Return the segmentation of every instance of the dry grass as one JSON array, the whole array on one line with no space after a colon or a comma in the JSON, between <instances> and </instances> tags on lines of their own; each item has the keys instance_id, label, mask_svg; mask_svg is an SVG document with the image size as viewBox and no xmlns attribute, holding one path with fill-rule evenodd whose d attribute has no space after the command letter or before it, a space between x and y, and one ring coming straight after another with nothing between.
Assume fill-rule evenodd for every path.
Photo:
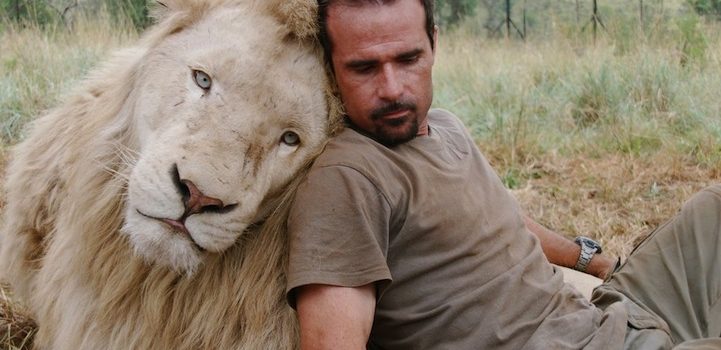
<instances>
[{"instance_id":1,"label":"dry grass","mask_svg":"<svg viewBox=\"0 0 721 350\"><path fill-rule=\"evenodd\" d=\"M29 311L16 302L12 302L7 286L0 284L0 349L9 350L24 350L32 348L32 341L37 327L34 321L28 317Z\"/></svg>"},{"instance_id":2,"label":"dry grass","mask_svg":"<svg viewBox=\"0 0 721 350\"><path fill-rule=\"evenodd\" d=\"M63 27L41 28L33 24L0 23L0 142L4 144L14 143L21 139L24 125L34 117L56 104L63 94L68 93L79 80L101 59L112 49L138 36L133 29L111 25L107 14L100 13L90 18L79 17L72 30Z\"/></svg>"},{"instance_id":3,"label":"dry grass","mask_svg":"<svg viewBox=\"0 0 721 350\"><path fill-rule=\"evenodd\" d=\"M635 243L656 227L673 216L685 200L700 189L717 181L719 174L719 169L704 168L681 159L671 159L663 154L643 159L626 155L609 154L600 158L592 159L583 156L571 157L560 157L552 155L527 165L525 171L535 174L523 187L513 191L527 212L541 223L569 236L586 235L598 239L606 249L608 255L626 257Z\"/></svg>"}]
</instances>

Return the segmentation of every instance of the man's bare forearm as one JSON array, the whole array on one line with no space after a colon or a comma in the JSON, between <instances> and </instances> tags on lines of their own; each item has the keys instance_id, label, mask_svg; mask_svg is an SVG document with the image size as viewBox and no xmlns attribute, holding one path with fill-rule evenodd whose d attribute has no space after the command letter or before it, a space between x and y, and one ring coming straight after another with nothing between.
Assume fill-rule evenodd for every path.
<instances>
[{"instance_id":1,"label":"man's bare forearm","mask_svg":"<svg viewBox=\"0 0 721 350\"><path fill-rule=\"evenodd\" d=\"M574 242L547 228L539 224L527 216L524 216L525 223L530 232L537 236L540 240L543 251L549 261L554 264L566 267L573 268L577 261L580 254L580 246ZM605 279L615 266L616 260L602 255L596 254L587 266L586 273L593 275L602 279Z\"/></svg>"}]
</instances>

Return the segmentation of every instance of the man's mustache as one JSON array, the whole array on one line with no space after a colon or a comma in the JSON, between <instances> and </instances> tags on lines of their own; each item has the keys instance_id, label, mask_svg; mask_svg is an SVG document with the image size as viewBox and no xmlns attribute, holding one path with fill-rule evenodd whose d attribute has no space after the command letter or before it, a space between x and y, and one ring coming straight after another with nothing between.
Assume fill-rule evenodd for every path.
<instances>
[{"instance_id":1,"label":"man's mustache","mask_svg":"<svg viewBox=\"0 0 721 350\"><path fill-rule=\"evenodd\" d=\"M415 111L416 107L415 103L410 102L406 101L393 101L385 104L375 109L371 113L371 120L377 120L381 118L386 115L405 110Z\"/></svg>"}]
</instances>

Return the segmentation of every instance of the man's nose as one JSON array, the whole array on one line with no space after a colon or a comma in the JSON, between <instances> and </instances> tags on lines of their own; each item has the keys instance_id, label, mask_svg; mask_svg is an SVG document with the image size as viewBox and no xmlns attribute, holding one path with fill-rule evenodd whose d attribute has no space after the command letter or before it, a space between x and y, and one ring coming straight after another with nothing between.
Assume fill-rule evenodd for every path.
<instances>
[{"instance_id":1,"label":"man's nose","mask_svg":"<svg viewBox=\"0 0 721 350\"><path fill-rule=\"evenodd\" d=\"M390 100L394 101L401 97L403 93L403 83L399 80L398 73L394 67L390 63L383 66L381 80L379 83L381 85L378 87L379 93L379 97L386 100Z\"/></svg>"}]
</instances>

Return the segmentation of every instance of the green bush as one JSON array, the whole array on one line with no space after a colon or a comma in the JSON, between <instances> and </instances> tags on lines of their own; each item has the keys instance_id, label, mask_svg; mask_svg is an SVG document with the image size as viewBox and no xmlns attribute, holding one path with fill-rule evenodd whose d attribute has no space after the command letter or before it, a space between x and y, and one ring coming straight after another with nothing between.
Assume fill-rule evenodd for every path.
<instances>
[{"instance_id":1,"label":"green bush","mask_svg":"<svg viewBox=\"0 0 721 350\"><path fill-rule=\"evenodd\" d=\"M688 5L697 13L704 16L713 17L717 19L721 19L721 0L687 0Z\"/></svg>"}]
</instances>

